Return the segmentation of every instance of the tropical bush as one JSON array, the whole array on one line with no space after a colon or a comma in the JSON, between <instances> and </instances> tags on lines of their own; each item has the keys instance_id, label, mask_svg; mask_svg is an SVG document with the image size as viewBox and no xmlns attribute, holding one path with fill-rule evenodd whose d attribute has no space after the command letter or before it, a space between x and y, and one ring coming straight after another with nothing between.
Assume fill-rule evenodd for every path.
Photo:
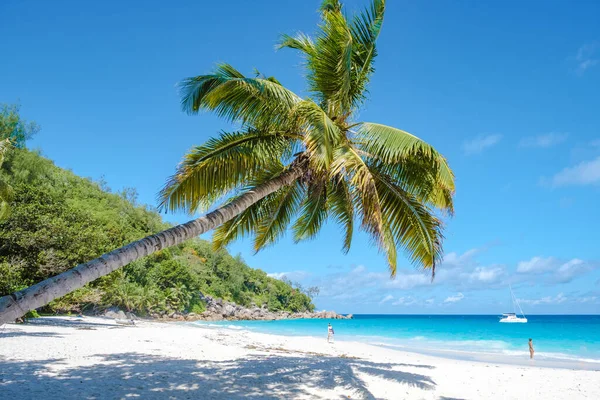
<instances>
[{"instance_id":1,"label":"tropical bush","mask_svg":"<svg viewBox=\"0 0 600 400\"><path fill-rule=\"evenodd\" d=\"M8 217L0 222L0 296L19 290L132 241L169 227L155 210L135 203L136 195L134 189L126 189L118 193L111 193L106 184L79 177L69 171L56 167L51 161L32 151L15 148L6 154L0 173L0 178L12 187L13 194ZM303 311L315 309L309 296L291 285L267 276L266 272L248 267L240 257L233 257L225 250L214 251L210 242L195 239L175 247L167 249L135 262L81 289L54 301L44 308L44 312L83 312L87 310L99 310L113 306L143 315L190 311L198 313L204 311L201 294L207 294L245 305L265 305L271 310Z\"/></svg>"}]
</instances>

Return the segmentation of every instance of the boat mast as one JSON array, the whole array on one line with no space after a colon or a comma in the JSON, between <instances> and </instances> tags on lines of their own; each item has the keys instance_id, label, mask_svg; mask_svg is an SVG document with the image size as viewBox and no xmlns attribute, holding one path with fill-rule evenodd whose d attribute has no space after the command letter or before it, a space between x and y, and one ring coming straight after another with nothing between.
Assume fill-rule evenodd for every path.
<instances>
[{"instance_id":1,"label":"boat mast","mask_svg":"<svg viewBox=\"0 0 600 400\"><path fill-rule=\"evenodd\" d=\"M512 290L512 288L510 284L509 283L509 288L511 296L511 300L513 307L513 311L515 314L516 315L515 299L514 294Z\"/></svg>"},{"instance_id":2,"label":"boat mast","mask_svg":"<svg viewBox=\"0 0 600 400\"><path fill-rule=\"evenodd\" d=\"M509 283L510 293L511 291L511 296L513 303L513 312L514 310L516 315L516 312L515 303L519 309L520 313L521 313L522 317L526 317L525 316L522 310L518 301L514 295L511 285Z\"/></svg>"}]
</instances>

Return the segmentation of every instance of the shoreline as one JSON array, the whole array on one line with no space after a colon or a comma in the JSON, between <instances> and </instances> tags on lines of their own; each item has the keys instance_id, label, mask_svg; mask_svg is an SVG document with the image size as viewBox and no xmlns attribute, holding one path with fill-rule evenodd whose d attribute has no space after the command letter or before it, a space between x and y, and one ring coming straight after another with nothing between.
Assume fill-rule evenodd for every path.
<instances>
[{"instance_id":1,"label":"shoreline","mask_svg":"<svg viewBox=\"0 0 600 400\"><path fill-rule=\"evenodd\" d=\"M522 351L517 355L498 352L468 351L451 348L430 348L431 342L426 340L418 343L422 347L416 347L417 343L407 344L396 344L399 340L380 336L364 335L359 337L355 336L346 336L341 339L335 339L340 343L350 344L357 343L425 356L429 356L453 360L500 364L505 365L576 370L600 371L600 360L584 358L560 353L548 352L536 352L535 358L531 360L527 351ZM267 335L297 338L305 338L313 340L322 340L326 336L321 337L310 335L290 335L282 333L271 333L266 331L249 329L239 325L227 325L228 322L244 323L241 321L194 321L184 323L208 329L222 329L234 331L242 331Z\"/></svg>"},{"instance_id":2,"label":"shoreline","mask_svg":"<svg viewBox=\"0 0 600 400\"><path fill-rule=\"evenodd\" d=\"M325 338L281 336L235 329L204 327L184 322L169 323L146 321L138 321L135 326L122 326L109 319L92 317L44 317L23 325L7 324L0 328L0 391L9 398L32 399L42 397L46 399L73 398L122 398L135 397L155 399L173 398L234 399L329 399L335 398L374 399L422 398L429 399L452 398L456 399L585 398L600 398L600 372L535 366L510 365L484 361L458 360L371 345L359 342L337 340L334 344L327 344Z\"/></svg>"}]
</instances>

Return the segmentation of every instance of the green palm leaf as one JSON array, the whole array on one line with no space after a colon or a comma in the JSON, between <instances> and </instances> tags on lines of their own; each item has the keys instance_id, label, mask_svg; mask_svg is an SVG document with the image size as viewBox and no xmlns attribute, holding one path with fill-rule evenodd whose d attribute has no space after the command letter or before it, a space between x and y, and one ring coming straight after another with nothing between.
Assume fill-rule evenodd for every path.
<instances>
[{"instance_id":1,"label":"green palm leaf","mask_svg":"<svg viewBox=\"0 0 600 400\"><path fill-rule=\"evenodd\" d=\"M430 202L434 206L453 212L452 197L455 189L454 182L454 176L445 158L436 151L433 147L417 137L401 130L384 125L371 123L360 123L352 141L362 152L365 157L376 163L380 164L386 173L407 185L407 189L424 201Z\"/></svg>"},{"instance_id":2,"label":"green palm leaf","mask_svg":"<svg viewBox=\"0 0 600 400\"><path fill-rule=\"evenodd\" d=\"M354 218L354 212L353 197L348 184L345 179L338 176L336 178L328 182L327 191L328 189L327 204L327 208L334 219L342 227L344 234L343 250L346 254L350 249L352 241L354 228L353 224Z\"/></svg>"},{"instance_id":3,"label":"green palm leaf","mask_svg":"<svg viewBox=\"0 0 600 400\"><path fill-rule=\"evenodd\" d=\"M265 215L259 224L255 227L256 233L254 244L255 251L258 251L267 246L274 243L285 234L286 230L295 214L299 212L301 201L305 192L304 184L300 181L296 181L295 184L282 188L277 197L265 207Z\"/></svg>"},{"instance_id":4,"label":"green palm leaf","mask_svg":"<svg viewBox=\"0 0 600 400\"><path fill-rule=\"evenodd\" d=\"M304 100L296 106L295 112L303 122L303 130L306 131L304 139L304 144L307 151L311 156L311 161L318 169L326 169L332 161L333 157L333 150L340 141L343 140L343 135L338 126L332 121L324 110L311 100Z\"/></svg>"},{"instance_id":5,"label":"green palm leaf","mask_svg":"<svg viewBox=\"0 0 600 400\"><path fill-rule=\"evenodd\" d=\"M232 121L239 121L257 126L277 124L281 129L282 125L289 123L293 116L289 114L294 105L302 99L284 87L274 79L262 78L248 78L228 64L219 64L213 74L196 76L183 80L180 85L182 99L181 103L184 110L192 115L203 109L214 111L217 115Z\"/></svg>"},{"instance_id":6,"label":"green palm leaf","mask_svg":"<svg viewBox=\"0 0 600 400\"><path fill-rule=\"evenodd\" d=\"M427 268L431 268L434 275L435 268L441 259L442 252L441 245L443 237L441 232L442 224L425 205L410 193L405 191L389 177L372 169L373 175L376 179L376 185L381 200L382 210L385 220L395 239L397 245L404 247L407 251L408 256L414 264Z\"/></svg>"},{"instance_id":7,"label":"green palm leaf","mask_svg":"<svg viewBox=\"0 0 600 400\"><path fill-rule=\"evenodd\" d=\"M292 134L264 131L250 129L248 130L229 133L223 132L219 137L211 139L201 146L197 146L189 152L178 167L176 172L165 185L159 195L160 206L172 211L184 209L190 212L194 212L200 209L206 209L212 204L226 194L244 185L254 178L256 174L266 168L280 163L282 159L290 157L298 137Z\"/></svg>"},{"instance_id":8,"label":"green palm leaf","mask_svg":"<svg viewBox=\"0 0 600 400\"><path fill-rule=\"evenodd\" d=\"M365 98L366 87L369 81L370 76L374 72L373 61L377 55L376 46L376 42L381 30L385 9L385 0L374 0L369 8L354 17L349 27L354 43L355 43L352 62L355 67L350 95L354 107L358 106Z\"/></svg>"},{"instance_id":9,"label":"green palm leaf","mask_svg":"<svg viewBox=\"0 0 600 400\"><path fill-rule=\"evenodd\" d=\"M301 205L300 216L293 225L294 239L297 242L315 237L319 231L327 217L327 200L326 181L323 176L313 176L308 184L305 196Z\"/></svg>"},{"instance_id":10,"label":"green palm leaf","mask_svg":"<svg viewBox=\"0 0 600 400\"><path fill-rule=\"evenodd\" d=\"M233 241L250 235L255 232L257 228L268 214L271 204L276 203L283 193L287 188L287 186L261 199L247 208L236 217L224 223L215 230L213 236L213 244L216 249L226 246ZM248 186L241 190L239 194L229 199L228 203L232 202L258 186L280 175L287 168L282 164L276 162L266 168L257 172L256 176L248 181Z\"/></svg>"}]
</instances>

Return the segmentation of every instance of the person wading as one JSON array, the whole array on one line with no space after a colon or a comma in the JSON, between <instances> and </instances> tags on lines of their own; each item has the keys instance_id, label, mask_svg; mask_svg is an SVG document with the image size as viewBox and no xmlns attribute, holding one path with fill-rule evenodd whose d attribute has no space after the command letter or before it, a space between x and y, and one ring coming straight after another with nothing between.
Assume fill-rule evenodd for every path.
<instances>
[{"instance_id":1,"label":"person wading","mask_svg":"<svg viewBox=\"0 0 600 400\"><path fill-rule=\"evenodd\" d=\"M329 323L328 326L328 334L327 339L328 343L332 343L334 340L334 331L331 325L331 323Z\"/></svg>"},{"instance_id":2,"label":"person wading","mask_svg":"<svg viewBox=\"0 0 600 400\"><path fill-rule=\"evenodd\" d=\"M534 355L534 350L532 342L532 340L533 339L529 338L529 345L530 359L533 359Z\"/></svg>"}]
</instances>

